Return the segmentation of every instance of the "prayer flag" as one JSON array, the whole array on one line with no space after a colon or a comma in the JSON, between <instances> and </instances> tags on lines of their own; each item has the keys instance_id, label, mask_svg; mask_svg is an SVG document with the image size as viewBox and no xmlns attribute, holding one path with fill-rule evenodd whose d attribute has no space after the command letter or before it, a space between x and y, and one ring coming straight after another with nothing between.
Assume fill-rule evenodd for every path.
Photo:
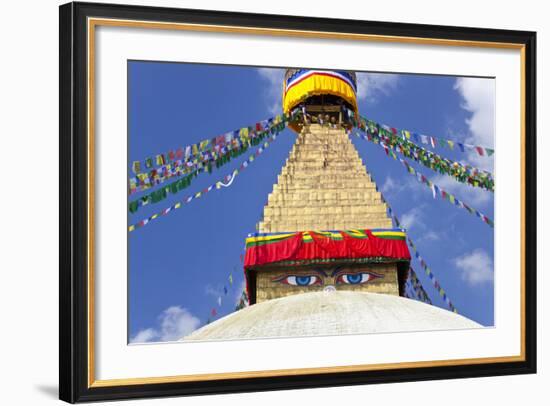
<instances>
[{"instance_id":1,"label":"prayer flag","mask_svg":"<svg viewBox=\"0 0 550 406\"><path fill-rule=\"evenodd\" d=\"M138 209L138 200L129 203L129 210L131 213L135 213Z\"/></svg>"},{"instance_id":2,"label":"prayer flag","mask_svg":"<svg viewBox=\"0 0 550 406\"><path fill-rule=\"evenodd\" d=\"M136 173L140 172L140 161L134 161L132 164L132 169L133 173L138 174Z\"/></svg>"}]
</instances>

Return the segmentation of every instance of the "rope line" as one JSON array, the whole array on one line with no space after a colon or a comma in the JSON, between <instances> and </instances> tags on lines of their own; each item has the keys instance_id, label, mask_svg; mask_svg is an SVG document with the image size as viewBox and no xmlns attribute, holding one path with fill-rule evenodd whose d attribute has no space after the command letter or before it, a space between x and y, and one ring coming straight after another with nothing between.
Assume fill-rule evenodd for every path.
<instances>
[{"instance_id":1,"label":"rope line","mask_svg":"<svg viewBox=\"0 0 550 406\"><path fill-rule=\"evenodd\" d=\"M185 198L161 211L154 214L128 227L128 231L131 232L148 224L154 220L167 215L172 212L189 203L193 200L197 199L205 195L212 190L220 190L223 186L228 187L228 182L233 183L234 179L241 173L258 157L269 147L270 143L276 140L278 134L275 133L253 154L240 165L240 167L217 182L198 192ZM222 185L224 181L227 185Z\"/></svg>"},{"instance_id":2,"label":"rope line","mask_svg":"<svg viewBox=\"0 0 550 406\"><path fill-rule=\"evenodd\" d=\"M395 160L399 161L406 169L407 173L415 177L420 183L424 184L431 189L434 198L439 195L443 199L458 207L467 210L470 214L474 214L490 227L494 227L494 222L489 217L465 203L452 194L448 192L441 187L428 180L424 175L414 168L405 160L399 157L389 148L382 142L376 145L378 145L385 150L386 155L390 156ZM363 139L368 140L368 138L364 135L359 133L355 133L356 136Z\"/></svg>"}]
</instances>

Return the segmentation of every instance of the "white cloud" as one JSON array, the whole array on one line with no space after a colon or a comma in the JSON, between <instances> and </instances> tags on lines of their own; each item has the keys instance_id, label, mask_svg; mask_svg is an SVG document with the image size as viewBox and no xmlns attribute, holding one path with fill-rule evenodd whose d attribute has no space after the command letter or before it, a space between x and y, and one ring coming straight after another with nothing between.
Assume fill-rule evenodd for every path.
<instances>
[{"instance_id":1,"label":"white cloud","mask_svg":"<svg viewBox=\"0 0 550 406\"><path fill-rule=\"evenodd\" d=\"M387 176L383 184L380 189L384 194L388 194L393 192L394 191L399 190L399 183L394 180L391 176Z\"/></svg>"},{"instance_id":2,"label":"white cloud","mask_svg":"<svg viewBox=\"0 0 550 406\"><path fill-rule=\"evenodd\" d=\"M365 100L372 103L376 101L379 96L386 96L392 93L397 87L399 76L394 74L374 73L357 72L357 96L359 100Z\"/></svg>"},{"instance_id":3,"label":"white cloud","mask_svg":"<svg viewBox=\"0 0 550 406\"><path fill-rule=\"evenodd\" d=\"M133 337L130 340L131 343L139 343L159 341L176 341L189 334L200 326L200 320L194 316L186 309L179 306L171 306L163 311L159 317L159 324L157 328L149 328L141 330Z\"/></svg>"},{"instance_id":4,"label":"white cloud","mask_svg":"<svg viewBox=\"0 0 550 406\"><path fill-rule=\"evenodd\" d=\"M422 233L420 237L416 239L417 244L418 243L425 243L442 240L445 236L439 233L432 230L430 230Z\"/></svg>"},{"instance_id":5,"label":"white cloud","mask_svg":"<svg viewBox=\"0 0 550 406\"><path fill-rule=\"evenodd\" d=\"M415 198L419 195L426 192L428 190L424 190L425 186L421 185L415 178L411 177L405 177L396 181L392 176L388 175L385 180L380 189L385 196L396 196L402 192L413 193Z\"/></svg>"},{"instance_id":6,"label":"white cloud","mask_svg":"<svg viewBox=\"0 0 550 406\"><path fill-rule=\"evenodd\" d=\"M494 143L494 126L495 104L495 94L494 79L476 78L458 78L455 83L454 87L463 98L462 108L470 112L472 115L466 122L471 132L470 141L482 142L485 146L492 146Z\"/></svg>"},{"instance_id":7,"label":"white cloud","mask_svg":"<svg viewBox=\"0 0 550 406\"><path fill-rule=\"evenodd\" d=\"M425 226L422 220L422 209L419 207L415 207L404 214L399 218L401 226L407 230L411 229L412 227L419 228L424 228Z\"/></svg>"},{"instance_id":8,"label":"white cloud","mask_svg":"<svg viewBox=\"0 0 550 406\"><path fill-rule=\"evenodd\" d=\"M259 68L257 71L261 78L268 82L269 85L264 93L270 114L275 115L282 112L282 96L283 84L285 69L277 68Z\"/></svg>"},{"instance_id":9,"label":"white cloud","mask_svg":"<svg viewBox=\"0 0 550 406\"><path fill-rule=\"evenodd\" d=\"M454 88L461 95L463 102L461 107L472 115L466 121L470 133L465 142L471 144L483 146L491 148L494 146L495 128L495 80L484 78L458 78L455 83ZM481 156L475 151L471 150L468 154L468 160L481 169L492 171L494 166L494 159Z\"/></svg>"},{"instance_id":10,"label":"white cloud","mask_svg":"<svg viewBox=\"0 0 550 406\"><path fill-rule=\"evenodd\" d=\"M142 343L154 341L158 337L158 333L155 329L151 328L147 328L147 329L140 330L135 336L131 338L130 342L133 343Z\"/></svg>"},{"instance_id":11,"label":"white cloud","mask_svg":"<svg viewBox=\"0 0 550 406\"><path fill-rule=\"evenodd\" d=\"M487 253L487 252L481 249L476 249L470 253L456 258L453 261L455 266L462 272L461 275L462 279L472 286L478 286L493 280L494 275L492 259Z\"/></svg>"}]
</instances>

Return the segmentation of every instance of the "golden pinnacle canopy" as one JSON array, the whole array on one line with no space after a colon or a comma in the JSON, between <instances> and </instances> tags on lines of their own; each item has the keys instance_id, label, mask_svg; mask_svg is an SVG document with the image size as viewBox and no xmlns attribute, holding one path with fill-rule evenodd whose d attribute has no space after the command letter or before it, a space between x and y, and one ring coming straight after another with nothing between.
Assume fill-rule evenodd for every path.
<instances>
[{"instance_id":1,"label":"golden pinnacle canopy","mask_svg":"<svg viewBox=\"0 0 550 406\"><path fill-rule=\"evenodd\" d=\"M289 69L286 71L283 88L283 110L286 114L301 103L305 102L309 98L314 96L329 95L335 96L340 98L351 106L353 110L357 112L357 103L356 99L357 87L357 82L355 72L348 71L301 69Z\"/></svg>"}]
</instances>

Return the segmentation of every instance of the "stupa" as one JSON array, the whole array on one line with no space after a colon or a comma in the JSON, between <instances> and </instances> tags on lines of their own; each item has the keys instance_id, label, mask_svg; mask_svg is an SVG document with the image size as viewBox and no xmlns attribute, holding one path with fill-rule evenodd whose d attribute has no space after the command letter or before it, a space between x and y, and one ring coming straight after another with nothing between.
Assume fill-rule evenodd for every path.
<instances>
[{"instance_id":1,"label":"stupa","mask_svg":"<svg viewBox=\"0 0 550 406\"><path fill-rule=\"evenodd\" d=\"M204 340L301 336L409 331L433 329L476 328L480 325L460 315L403 297L409 269L410 254L406 242L405 230L393 228L383 199L348 135L353 119L357 115L356 76L354 72L301 69L287 69L283 86L283 110L287 114L300 109L302 119L290 126L297 134L297 139L269 197L256 233L251 234L246 240L246 253L244 267L250 306L213 322L188 335L184 340Z\"/></svg>"}]
</instances>

